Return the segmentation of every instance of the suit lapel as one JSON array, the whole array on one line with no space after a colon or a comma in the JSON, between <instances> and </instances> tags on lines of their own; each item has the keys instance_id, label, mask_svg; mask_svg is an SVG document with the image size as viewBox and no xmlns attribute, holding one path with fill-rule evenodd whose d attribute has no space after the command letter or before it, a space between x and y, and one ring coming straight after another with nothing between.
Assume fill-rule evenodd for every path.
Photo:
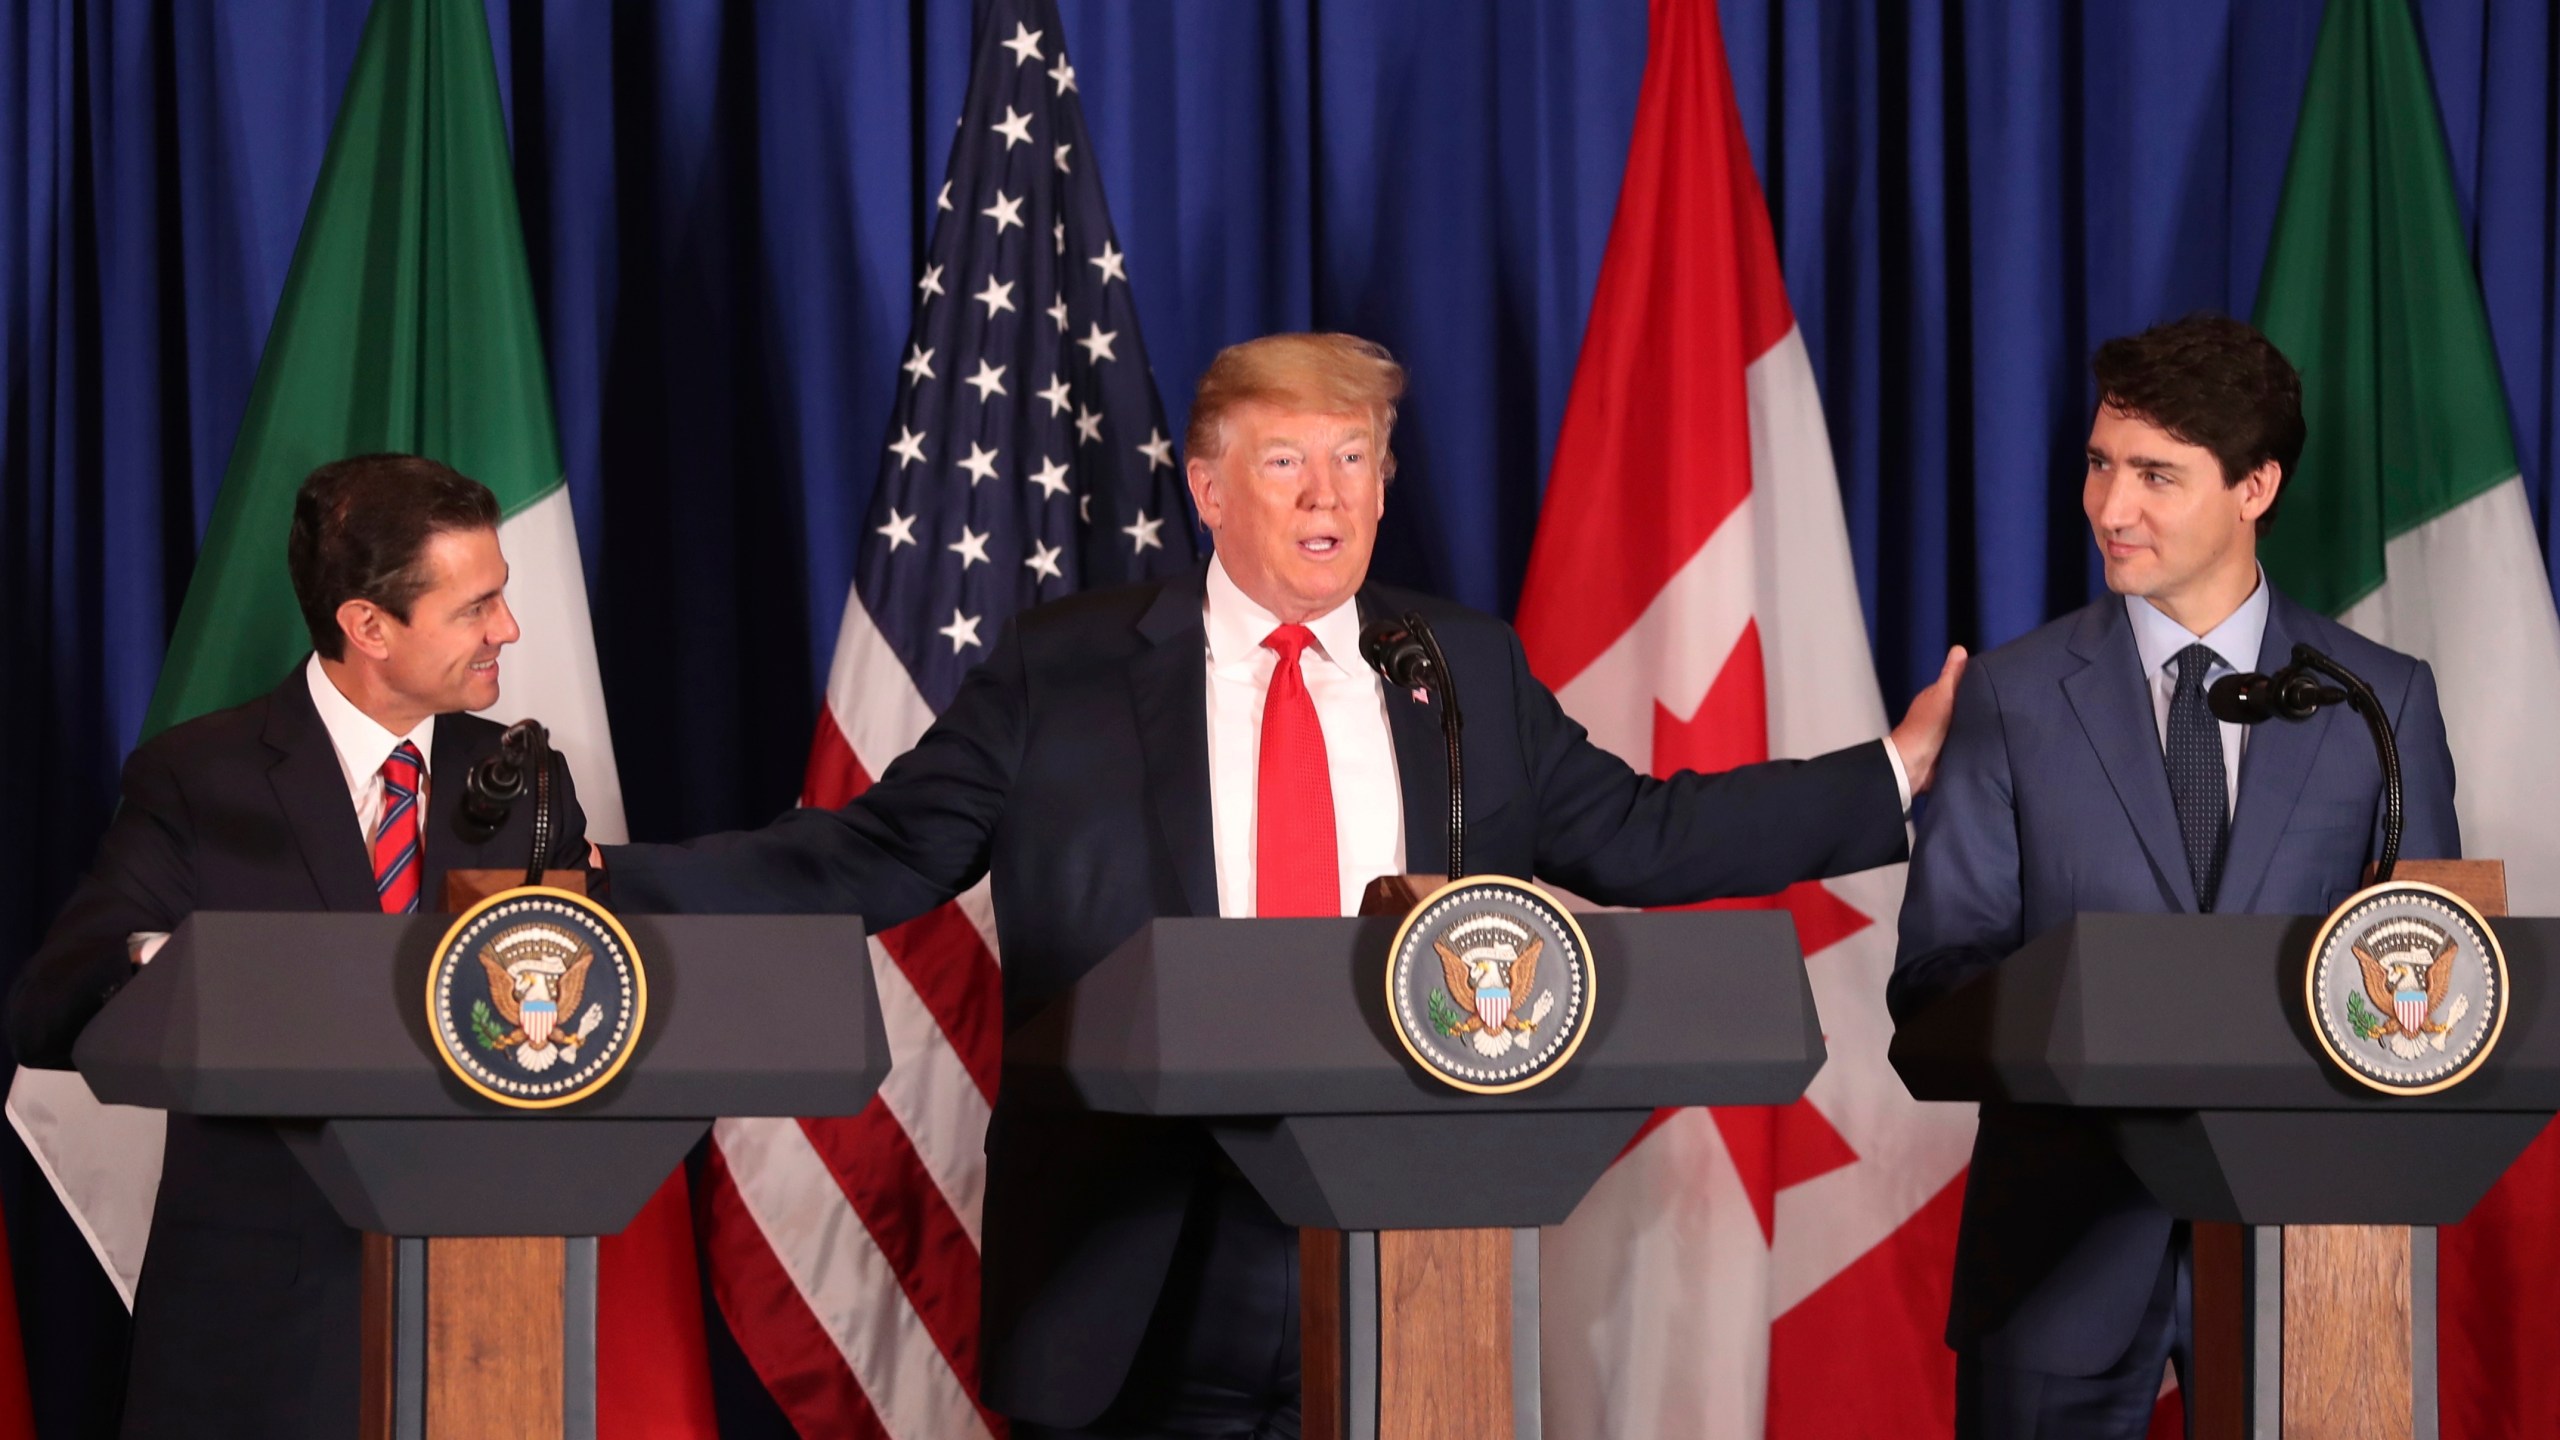
<instances>
[{"instance_id":1,"label":"suit lapel","mask_svg":"<svg viewBox=\"0 0 2560 1440\"><path fill-rule=\"evenodd\" d=\"M1449 795L1446 752L1441 733L1441 708L1437 697L1417 703L1410 693L1386 685L1384 697L1398 771L1403 814L1404 862L1408 874L1445 875L1448 865L1448 834ZM1364 626L1393 612L1365 588L1357 601Z\"/></svg>"},{"instance_id":2,"label":"suit lapel","mask_svg":"<svg viewBox=\"0 0 2560 1440\"><path fill-rule=\"evenodd\" d=\"M1219 911L1210 793L1206 703L1205 632L1202 609L1202 570L1166 582L1139 622L1138 629L1151 643L1131 664L1132 699L1143 744L1150 807L1188 913L1214 917Z\"/></svg>"},{"instance_id":3,"label":"suit lapel","mask_svg":"<svg viewBox=\"0 0 2560 1440\"><path fill-rule=\"evenodd\" d=\"M310 697L304 669L298 665L270 696L264 740L279 755L269 774L270 784L325 906L332 911L374 911L380 908L364 837L360 832L337 755Z\"/></svg>"},{"instance_id":4,"label":"suit lapel","mask_svg":"<svg viewBox=\"0 0 2560 1440\"><path fill-rule=\"evenodd\" d=\"M2337 713L2327 713L2306 721L2271 719L2251 728L2243 755L2237 803L2227 848L2218 909L2239 914L2251 908L2298 800L2312 772L2314 760L2327 734L2340 723L2362 725L2361 717L2342 721ZM2280 592L2272 593L2257 669L2268 674L2289 662L2294 643L2309 639L2302 613Z\"/></svg>"},{"instance_id":5,"label":"suit lapel","mask_svg":"<svg viewBox=\"0 0 2560 1440\"><path fill-rule=\"evenodd\" d=\"M2122 600L2112 596L2088 608L2072 638L2071 649L2089 663L2063 681L2064 690L2147 854L2168 882L2183 911L2192 912L2199 908L2172 802L2155 714Z\"/></svg>"}]
</instances>

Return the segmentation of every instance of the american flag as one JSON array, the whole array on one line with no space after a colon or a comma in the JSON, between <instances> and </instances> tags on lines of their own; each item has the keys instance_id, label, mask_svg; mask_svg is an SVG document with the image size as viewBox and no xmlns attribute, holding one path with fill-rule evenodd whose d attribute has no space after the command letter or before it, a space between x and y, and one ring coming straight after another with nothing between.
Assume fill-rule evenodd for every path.
<instances>
[{"instance_id":1,"label":"american flag","mask_svg":"<svg viewBox=\"0 0 2560 1440\"><path fill-rule=\"evenodd\" d=\"M801 797L805 805L843 805L918 739L1017 610L1082 588L1166 576L1196 562L1193 525L1090 144L1054 0L996 0L979 9L969 91L917 287L901 380ZM1002 1422L977 1405L982 1140L1001 1069L1001 993L994 930L984 882L955 902L870 941L894 1065L876 1101L851 1120L721 1120L714 1130L707 1233L715 1293L741 1348L802 1435L936 1440L1001 1433Z\"/></svg>"}]
</instances>

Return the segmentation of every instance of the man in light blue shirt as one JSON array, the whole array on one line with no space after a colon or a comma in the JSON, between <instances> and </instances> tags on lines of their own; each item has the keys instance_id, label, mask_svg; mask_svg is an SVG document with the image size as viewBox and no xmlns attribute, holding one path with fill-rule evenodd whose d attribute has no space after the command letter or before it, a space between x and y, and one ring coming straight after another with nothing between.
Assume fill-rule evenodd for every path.
<instances>
[{"instance_id":1,"label":"man in light blue shirt","mask_svg":"<svg viewBox=\"0 0 2560 1440\"><path fill-rule=\"evenodd\" d=\"M2458 857L2452 765L2429 669L2297 605L2268 583L2256 554L2303 448L2299 379L2286 359L2251 327L2221 316L2194 316L2101 346L2083 500L2111 595L1973 661L1961 685L1930 808L1921 817L1887 1003L1901 1020L2080 912L2324 914L2355 888L2380 845L2382 773L2362 720L2341 707L2248 730L2213 718L2204 691L2226 672L2277 669L2306 641L2369 680L2400 733L2405 799L2404 854ZM2124 1166L2104 1128L2058 1107L1985 1104L1968 1184L1947 1336L1958 1355L1958 1434L1970 1437L2142 1437L2168 1362L2186 1376L2192 1338L2188 1233Z\"/></svg>"}]
</instances>

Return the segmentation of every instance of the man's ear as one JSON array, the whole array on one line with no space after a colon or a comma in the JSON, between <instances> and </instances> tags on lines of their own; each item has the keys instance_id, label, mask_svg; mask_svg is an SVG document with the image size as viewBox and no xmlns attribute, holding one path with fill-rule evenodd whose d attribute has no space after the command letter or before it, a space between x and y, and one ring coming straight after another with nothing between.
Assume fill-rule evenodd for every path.
<instances>
[{"instance_id":1,"label":"man's ear","mask_svg":"<svg viewBox=\"0 0 2560 1440\"><path fill-rule=\"evenodd\" d=\"M1199 458L1186 458L1185 467L1186 480L1202 524L1213 531L1220 525L1219 498L1216 491L1214 462Z\"/></svg>"},{"instance_id":2,"label":"man's ear","mask_svg":"<svg viewBox=\"0 0 2560 1440\"><path fill-rule=\"evenodd\" d=\"M2242 518L2253 523L2259 520L2274 506L2284 479L2281 468L2271 459L2253 469L2240 481Z\"/></svg>"},{"instance_id":3,"label":"man's ear","mask_svg":"<svg viewBox=\"0 0 2560 1440\"><path fill-rule=\"evenodd\" d=\"M387 631L392 619L371 600L351 599L342 603L334 614L344 637L345 649L379 661L388 658Z\"/></svg>"}]
</instances>

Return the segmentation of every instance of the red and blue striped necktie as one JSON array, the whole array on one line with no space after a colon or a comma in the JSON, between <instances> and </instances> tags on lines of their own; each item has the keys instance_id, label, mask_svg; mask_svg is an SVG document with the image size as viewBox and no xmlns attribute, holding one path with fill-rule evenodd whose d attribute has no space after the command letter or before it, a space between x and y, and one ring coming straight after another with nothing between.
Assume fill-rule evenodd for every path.
<instances>
[{"instance_id":1,"label":"red and blue striped necktie","mask_svg":"<svg viewBox=\"0 0 2560 1440\"><path fill-rule=\"evenodd\" d=\"M413 743L404 740L382 765L383 812L372 839L373 870L380 904L385 913L412 913L419 909L422 865L422 823L418 800L423 774L422 756Z\"/></svg>"}]
</instances>

